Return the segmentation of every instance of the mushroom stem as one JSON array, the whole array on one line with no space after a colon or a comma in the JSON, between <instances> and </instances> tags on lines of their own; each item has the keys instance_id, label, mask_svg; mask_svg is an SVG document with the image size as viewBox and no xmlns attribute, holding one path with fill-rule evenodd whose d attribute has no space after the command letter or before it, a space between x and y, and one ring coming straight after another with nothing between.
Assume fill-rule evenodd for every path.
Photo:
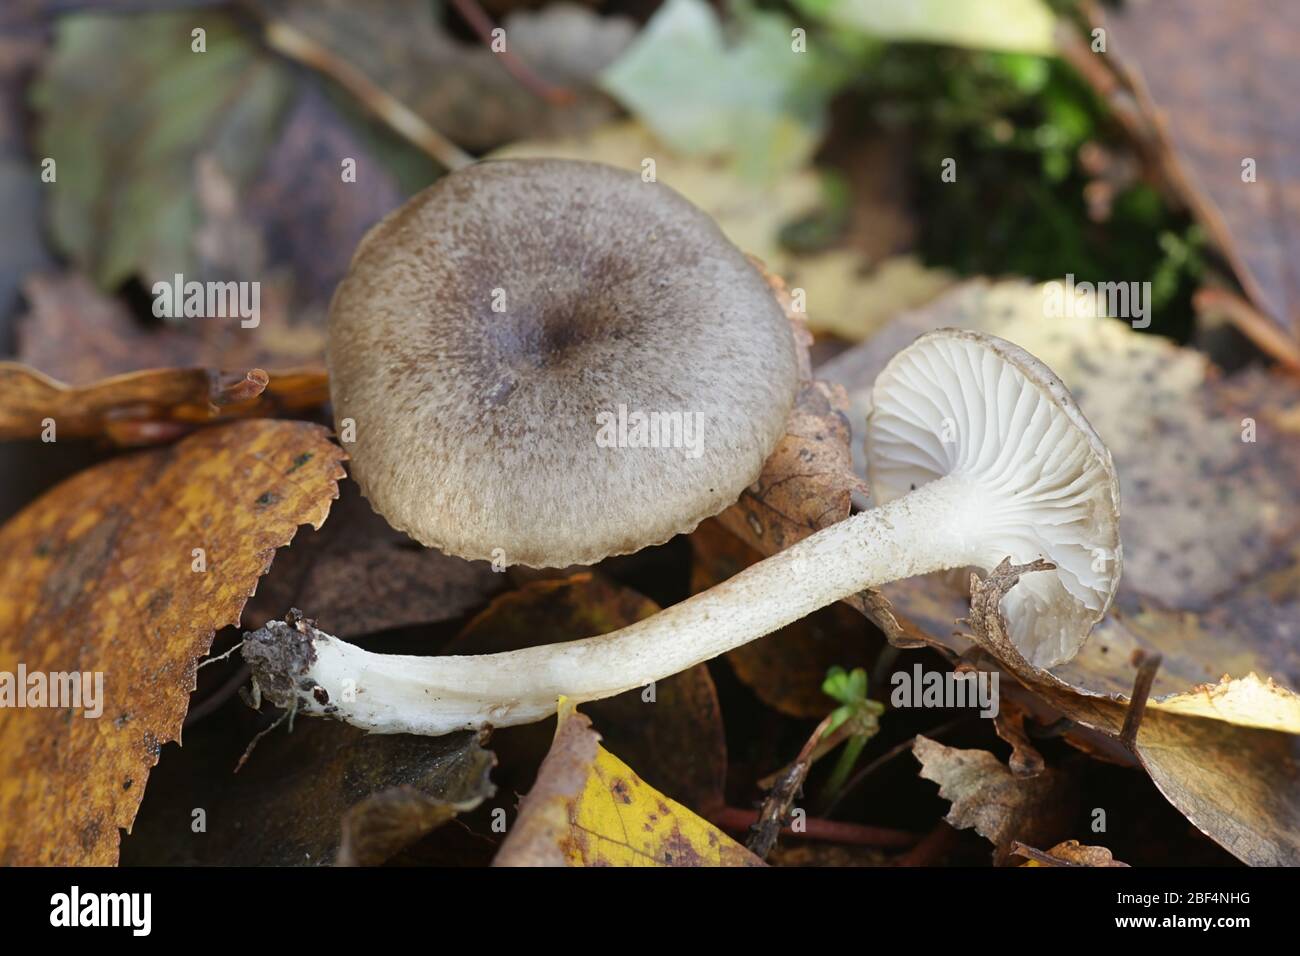
<instances>
[{"instance_id":1,"label":"mushroom stem","mask_svg":"<svg viewBox=\"0 0 1300 956\"><path fill-rule=\"evenodd\" d=\"M259 643L251 642L254 675L263 694L280 706L296 706L298 712L332 716L373 732L439 735L462 729L530 723L554 714L559 695L581 702L608 697L665 678L772 632L838 600L889 581L972 564L971 542L980 541L979 523L990 509L979 507L980 487L957 474L932 481L881 507L851 516L748 568L720 584L644 620L601 636L489 655L428 657L373 654L313 629L297 653L256 653Z\"/></svg>"}]
</instances>

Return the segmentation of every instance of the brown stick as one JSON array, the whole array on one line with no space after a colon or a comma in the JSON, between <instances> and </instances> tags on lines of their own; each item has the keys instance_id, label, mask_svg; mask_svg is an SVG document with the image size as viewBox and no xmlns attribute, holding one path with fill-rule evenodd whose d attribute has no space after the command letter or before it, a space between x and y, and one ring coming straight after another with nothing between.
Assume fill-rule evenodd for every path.
<instances>
[{"instance_id":1,"label":"brown stick","mask_svg":"<svg viewBox=\"0 0 1300 956\"><path fill-rule=\"evenodd\" d=\"M893 865L903 867L913 867L935 865L956 841L957 833L946 821L940 821L916 846L894 859Z\"/></svg>"},{"instance_id":2,"label":"brown stick","mask_svg":"<svg viewBox=\"0 0 1300 956\"><path fill-rule=\"evenodd\" d=\"M495 54L500 58L502 66L527 90L552 105L565 106L572 104L576 98L574 93L569 89L551 84L511 52L507 47ZM452 0L452 5L480 39L491 48L492 34L496 26L476 0Z\"/></svg>"},{"instance_id":3,"label":"brown stick","mask_svg":"<svg viewBox=\"0 0 1300 956\"><path fill-rule=\"evenodd\" d=\"M791 835L812 840L890 849L908 848L917 844L920 838L917 834L896 829L831 820L815 817L807 817L802 832L797 832L786 826L780 830L781 835ZM711 815L711 821L720 828L735 833L743 833L756 825L760 818L760 811L731 807L724 807Z\"/></svg>"},{"instance_id":4,"label":"brown stick","mask_svg":"<svg viewBox=\"0 0 1300 956\"><path fill-rule=\"evenodd\" d=\"M338 57L326 47L283 20L264 21L263 32L267 44L279 53L322 72L343 86L368 109L402 136L447 168L453 170L469 165L474 160L450 140L431 126L421 117L351 64Z\"/></svg>"},{"instance_id":5,"label":"brown stick","mask_svg":"<svg viewBox=\"0 0 1300 956\"><path fill-rule=\"evenodd\" d=\"M1143 718L1154 679L1162 661L1160 653L1146 654L1140 650L1135 652L1133 663L1139 668L1134 683L1131 699L1120 735L1120 741L1128 750L1136 755L1136 744L1141 722Z\"/></svg>"}]
</instances>

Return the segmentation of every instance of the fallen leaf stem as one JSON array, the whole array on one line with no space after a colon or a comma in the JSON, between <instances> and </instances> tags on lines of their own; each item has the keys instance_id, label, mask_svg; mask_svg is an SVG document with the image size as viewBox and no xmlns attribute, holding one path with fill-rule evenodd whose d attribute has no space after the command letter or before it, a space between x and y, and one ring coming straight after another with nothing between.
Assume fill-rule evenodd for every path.
<instances>
[{"instance_id":1,"label":"fallen leaf stem","mask_svg":"<svg viewBox=\"0 0 1300 956\"><path fill-rule=\"evenodd\" d=\"M284 20L270 19L263 22L263 33L266 43L277 52L323 73L340 84L369 110L399 134L451 171L471 164L474 159L424 119L350 63L340 58L325 46Z\"/></svg>"},{"instance_id":2,"label":"fallen leaf stem","mask_svg":"<svg viewBox=\"0 0 1300 956\"><path fill-rule=\"evenodd\" d=\"M920 838L917 834L897 829L832 820L816 817L806 817L802 824L803 830L795 832L788 825L781 828L781 835L792 835L817 841L891 849L909 848L917 844ZM735 833L744 833L757 824L760 818L761 810L749 810L729 806L721 809L711 816L711 822L720 828Z\"/></svg>"}]
</instances>

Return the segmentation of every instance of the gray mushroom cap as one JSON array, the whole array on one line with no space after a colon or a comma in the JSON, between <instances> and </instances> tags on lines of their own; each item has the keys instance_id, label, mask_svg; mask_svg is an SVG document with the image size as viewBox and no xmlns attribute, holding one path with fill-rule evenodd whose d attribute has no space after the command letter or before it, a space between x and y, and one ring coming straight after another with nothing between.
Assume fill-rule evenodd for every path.
<instances>
[{"instance_id":1,"label":"gray mushroom cap","mask_svg":"<svg viewBox=\"0 0 1300 956\"><path fill-rule=\"evenodd\" d=\"M965 330L942 329L926 334L892 359L874 382L867 438L868 478L873 497L883 504L935 479L953 475L968 482L971 522L984 531L970 546L970 564L989 572L1008 555L1019 565L1042 557L1058 566L1055 571L1027 574L1004 596L1001 606L1011 639L1030 662L1045 668L1072 658L1110 606L1122 572L1118 478L1111 456L1061 381L1047 366L1023 349L997 337Z\"/></svg>"},{"instance_id":2,"label":"gray mushroom cap","mask_svg":"<svg viewBox=\"0 0 1300 956\"><path fill-rule=\"evenodd\" d=\"M790 324L763 277L708 216L668 187L602 164L556 160L504 160L480 163L446 176L381 221L362 241L330 307L328 358L336 425L346 439L354 477L374 507L394 526L423 543L457 555L540 567L586 564L665 541L735 502L783 435L799 379Z\"/></svg>"}]
</instances>

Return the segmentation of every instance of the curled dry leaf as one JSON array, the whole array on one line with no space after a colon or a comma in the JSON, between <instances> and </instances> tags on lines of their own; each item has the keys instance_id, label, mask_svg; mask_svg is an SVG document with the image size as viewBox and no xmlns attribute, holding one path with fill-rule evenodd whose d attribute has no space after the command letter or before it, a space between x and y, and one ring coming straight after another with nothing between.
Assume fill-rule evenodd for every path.
<instances>
[{"instance_id":1,"label":"curled dry leaf","mask_svg":"<svg viewBox=\"0 0 1300 956\"><path fill-rule=\"evenodd\" d=\"M1226 21L1212 6L1185 6L1175 0L1150 0L1113 9L1092 5L1096 24L1105 30L1109 44L1100 71L1084 71L1106 83L1116 75L1138 100L1145 134L1153 140L1164 171L1210 232L1259 310L1235 310L1228 313L1258 344L1294 366L1300 366L1300 241L1291 225L1300 217L1300 166L1293 149L1300 127L1290 96L1300 80L1294 49L1300 42L1300 7L1263 0L1241 0ZM1177 17L1178 31L1162 28ZM1217 65L1209 74L1200 67L1209 61Z\"/></svg>"},{"instance_id":2,"label":"curled dry leaf","mask_svg":"<svg viewBox=\"0 0 1300 956\"><path fill-rule=\"evenodd\" d=\"M649 786L706 814L722 805L727 756L722 717L714 685L706 665L699 665L647 687L583 705L599 724L609 745L638 766ZM458 654L495 653L607 633L657 613L657 604L631 589L618 586L597 573L586 571L560 578L537 580L501 596L472 620L445 651ZM503 756L509 751L511 768L539 765L549 744L544 724L504 729L493 741Z\"/></svg>"},{"instance_id":3,"label":"curled dry leaf","mask_svg":"<svg viewBox=\"0 0 1300 956\"><path fill-rule=\"evenodd\" d=\"M212 721L186 729L184 747L165 747L131 833L122 843L123 865L292 866L381 864L457 814L468 812L495 794L489 776L496 763L493 753L483 748L477 734L466 732L434 738L405 735L371 735L334 721L304 720L296 722L291 733L283 726L262 738L238 774L232 771L254 732L251 720ZM193 811L204 807L206 832L192 833ZM254 716L238 702L231 705L243 716Z\"/></svg>"},{"instance_id":4,"label":"curled dry leaf","mask_svg":"<svg viewBox=\"0 0 1300 956\"><path fill-rule=\"evenodd\" d=\"M0 439L36 438L53 427L56 438L106 437L122 446L141 445L171 440L196 427L231 418L261 416L316 407L327 401L328 387L323 369L290 370L270 376L259 368L237 373L222 373L202 368L161 369L115 376L80 387L66 385L22 364L0 361Z\"/></svg>"},{"instance_id":5,"label":"curled dry leaf","mask_svg":"<svg viewBox=\"0 0 1300 956\"><path fill-rule=\"evenodd\" d=\"M268 374L252 364L277 355L251 345L262 337L246 335L235 320L200 321L191 326L150 328L137 321L122 302L100 293L84 274L71 273L29 276L22 289L31 309L17 325L18 362L0 362L0 438L31 438L46 431L46 419L53 420L56 437L88 437L102 434L124 446L172 439L192 428L219 419L308 409L321 405L329 398L324 366L309 365ZM243 367L249 372L216 371Z\"/></svg>"},{"instance_id":6,"label":"curled dry leaf","mask_svg":"<svg viewBox=\"0 0 1300 956\"><path fill-rule=\"evenodd\" d=\"M1022 846L1016 848L1017 855L1029 855L1029 860L1024 866L1032 867L1069 865L1091 867L1128 867L1128 864L1114 859L1110 851L1106 847L1084 845L1075 840L1069 840L1058 844L1046 852Z\"/></svg>"},{"instance_id":7,"label":"curled dry leaf","mask_svg":"<svg viewBox=\"0 0 1300 956\"><path fill-rule=\"evenodd\" d=\"M762 866L762 861L707 822L644 783L633 770L598 744L600 739L585 716L576 712L571 703L561 698L558 723L552 746L538 773L536 784L521 804L519 815L493 863L498 866Z\"/></svg>"},{"instance_id":8,"label":"curled dry leaf","mask_svg":"<svg viewBox=\"0 0 1300 956\"><path fill-rule=\"evenodd\" d=\"M371 794L349 809L342 819L342 836L337 861L341 865L377 865L386 861L459 813L471 811L496 792L488 777L496 758L481 747L478 735L467 732L432 741L406 736L393 746L417 750L442 746L435 760L422 759L426 769L417 777L417 784L403 783Z\"/></svg>"},{"instance_id":9,"label":"curled dry leaf","mask_svg":"<svg viewBox=\"0 0 1300 956\"><path fill-rule=\"evenodd\" d=\"M1043 758L1034 746L1025 728L1025 721L1029 716L1025 709L1009 699L1001 701L998 712L994 719L994 727L998 736L1012 747L1012 753L1008 763L1009 768L1016 777L1033 777L1044 771L1045 765Z\"/></svg>"},{"instance_id":10,"label":"curled dry leaf","mask_svg":"<svg viewBox=\"0 0 1300 956\"><path fill-rule=\"evenodd\" d=\"M994 863L1004 864L1011 855L1013 841L1035 844L1053 843L1068 832L1075 806L1067 773L1058 769L1047 769L1032 778L1017 777L992 754L985 751L951 748L918 734L912 750L922 767L920 776L939 784L939 794L953 804L945 819L957 829L972 828L995 845Z\"/></svg>"},{"instance_id":11,"label":"curled dry leaf","mask_svg":"<svg viewBox=\"0 0 1300 956\"><path fill-rule=\"evenodd\" d=\"M74 476L35 501L0 529L0 576L7 584L0 598L0 674L92 674L97 720L68 707L0 708L0 860L7 864L111 864L117 860L119 827L130 827L161 745L177 738L195 680L196 662L209 648L215 629L238 623L242 608L278 548L290 541L299 525L323 523L343 473L343 453L319 425L262 420L205 430L171 447L116 458Z\"/></svg>"}]
</instances>

